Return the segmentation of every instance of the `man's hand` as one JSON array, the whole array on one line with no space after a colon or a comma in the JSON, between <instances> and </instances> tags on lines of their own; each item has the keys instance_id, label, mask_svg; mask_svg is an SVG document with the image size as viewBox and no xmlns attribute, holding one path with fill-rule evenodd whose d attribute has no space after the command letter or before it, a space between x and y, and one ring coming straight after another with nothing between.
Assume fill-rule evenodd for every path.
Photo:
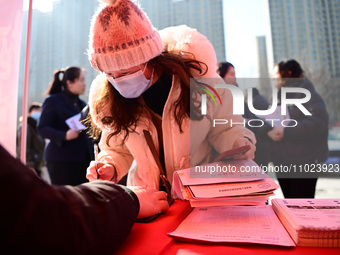
<instances>
[{"instance_id":1,"label":"man's hand","mask_svg":"<svg viewBox=\"0 0 340 255\"><path fill-rule=\"evenodd\" d=\"M169 205L167 201L167 195L166 193L162 191L158 191L154 189L145 189L138 186L127 186L127 188L131 189L137 196L139 200L140 206L140 208L139 213L137 218L143 218L151 216L156 214L160 212L164 212L168 210L169 209Z\"/></svg>"}]
</instances>

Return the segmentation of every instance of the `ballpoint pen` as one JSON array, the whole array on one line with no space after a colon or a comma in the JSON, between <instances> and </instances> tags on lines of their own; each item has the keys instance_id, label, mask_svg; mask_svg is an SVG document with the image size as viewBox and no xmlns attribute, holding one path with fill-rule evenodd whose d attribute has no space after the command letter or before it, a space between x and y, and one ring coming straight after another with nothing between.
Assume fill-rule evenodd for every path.
<instances>
[{"instance_id":1,"label":"ballpoint pen","mask_svg":"<svg viewBox=\"0 0 340 255\"><path fill-rule=\"evenodd\" d=\"M98 162L98 146L95 142L94 147L94 153L96 165L97 180L98 180L100 176L99 177L98 169L99 171Z\"/></svg>"}]
</instances>

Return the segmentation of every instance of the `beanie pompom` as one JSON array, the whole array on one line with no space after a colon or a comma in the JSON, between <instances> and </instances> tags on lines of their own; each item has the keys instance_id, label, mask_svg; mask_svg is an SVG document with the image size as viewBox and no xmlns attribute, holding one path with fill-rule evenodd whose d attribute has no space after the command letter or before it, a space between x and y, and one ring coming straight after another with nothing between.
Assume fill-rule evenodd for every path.
<instances>
[{"instance_id":1,"label":"beanie pompom","mask_svg":"<svg viewBox=\"0 0 340 255\"><path fill-rule=\"evenodd\" d=\"M96 69L102 72L111 72L134 67L147 62L162 53L163 49L163 44L158 32L152 25L143 10L131 0L100 0L106 4L100 5L97 11L93 17L91 23L89 39L89 47L88 54L91 65Z\"/></svg>"},{"instance_id":2,"label":"beanie pompom","mask_svg":"<svg viewBox=\"0 0 340 255\"><path fill-rule=\"evenodd\" d=\"M115 4L117 0L99 0L101 1L108 4Z\"/></svg>"},{"instance_id":3,"label":"beanie pompom","mask_svg":"<svg viewBox=\"0 0 340 255\"><path fill-rule=\"evenodd\" d=\"M205 77L213 78L217 75L216 72L217 60L215 51L213 46L206 36L200 33L195 29L189 27L185 25L169 27L159 31L161 37L166 50L170 52L174 51L175 52L188 52L194 55L195 59L204 63L207 65L208 69L204 76ZM195 72L195 70L192 71Z\"/></svg>"}]
</instances>

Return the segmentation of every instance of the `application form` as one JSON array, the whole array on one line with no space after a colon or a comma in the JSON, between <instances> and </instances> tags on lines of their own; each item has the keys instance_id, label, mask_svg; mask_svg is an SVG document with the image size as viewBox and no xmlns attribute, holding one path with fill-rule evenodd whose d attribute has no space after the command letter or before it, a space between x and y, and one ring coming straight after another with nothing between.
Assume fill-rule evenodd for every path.
<instances>
[{"instance_id":1,"label":"application form","mask_svg":"<svg viewBox=\"0 0 340 255\"><path fill-rule=\"evenodd\" d=\"M250 243L275 245L291 247L295 247L295 244L275 214L271 206L223 206L219 207L205 207L195 208L188 216L177 228L178 229L168 234L179 240L192 241L234 243Z\"/></svg>"}]
</instances>

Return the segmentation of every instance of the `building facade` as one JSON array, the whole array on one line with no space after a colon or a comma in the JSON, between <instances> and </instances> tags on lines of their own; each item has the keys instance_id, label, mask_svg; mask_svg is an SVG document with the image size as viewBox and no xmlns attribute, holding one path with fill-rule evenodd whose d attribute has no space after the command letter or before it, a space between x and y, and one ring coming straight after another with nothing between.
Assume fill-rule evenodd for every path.
<instances>
[{"instance_id":1,"label":"building facade","mask_svg":"<svg viewBox=\"0 0 340 255\"><path fill-rule=\"evenodd\" d=\"M325 73L331 77L340 77L340 0L266 0L266 8L268 12L269 30L267 43L268 49L268 58L269 70L276 63L283 59L294 58L300 62L309 73L316 73L320 72Z\"/></svg>"},{"instance_id":2,"label":"building facade","mask_svg":"<svg viewBox=\"0 0 340 255\"><path fill-rule=\"evenodd\" d=\"M225 50L224 28L223 17L223 11L222 0L147 0L139 0L141 6L145 12L146 12L152 23L157 29L162 29L171 26L181 25L184 24L190 27L195 28L209 39L213 45L215 49L218 61L226 61Z\"/></svg>"}]
</instances>

